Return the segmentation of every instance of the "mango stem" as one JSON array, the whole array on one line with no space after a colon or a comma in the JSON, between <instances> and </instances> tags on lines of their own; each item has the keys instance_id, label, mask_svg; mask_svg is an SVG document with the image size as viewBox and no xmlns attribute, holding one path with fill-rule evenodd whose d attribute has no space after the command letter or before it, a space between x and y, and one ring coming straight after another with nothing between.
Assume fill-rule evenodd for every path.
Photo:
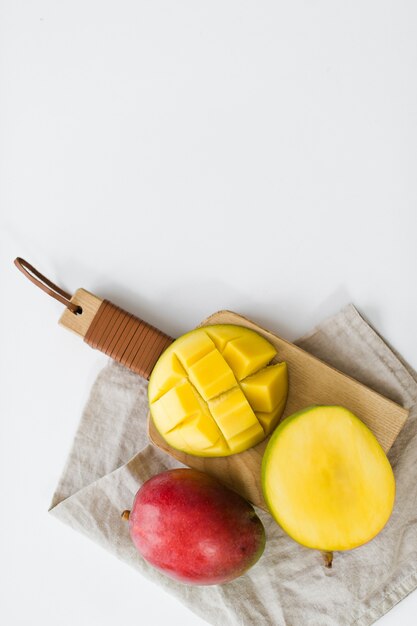
<instances>
[{"instance_id":1,"label":"mango stem","mask_svg":"<svg viewBox=\"0 0 417 626\"><path fill-rule=\"evenodd\" d=\"M121 515L122 519L128 521L130 516L130 511L128 510L124 510Z\"/></svg>"},{"instance_id":2,"label":"mango stem","mask_svg":"<svg viewBox=\"0 0 417 626\"><path fill-rule=\"evenodd\" d=\"M325 552L322 552L325 567L330 568L332 568L333 558L333 552L329 551Z\"/></svg>"}]
</instances>

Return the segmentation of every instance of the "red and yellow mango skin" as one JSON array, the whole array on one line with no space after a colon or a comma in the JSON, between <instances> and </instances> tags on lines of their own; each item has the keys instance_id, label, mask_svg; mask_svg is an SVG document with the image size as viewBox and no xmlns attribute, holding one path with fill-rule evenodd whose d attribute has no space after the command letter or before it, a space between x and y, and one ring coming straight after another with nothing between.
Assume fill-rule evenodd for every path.
<instances>
[{"instance_id":1,"label":"red and yellow mango skin","mask_svg":"<svg viewBox=\"0 0 417 626\"><path fill-rule=\"evenodd\" d=\"M237 578L253 566L263 553L265 542L265 530L252 506L236 493L222 485L208 474L190 469L177 469L164 472L151 478L139 489L128 517L131 539L144 559L167 576L183 583L197 585L221 584Z\"/></svg>"}]
</instances>

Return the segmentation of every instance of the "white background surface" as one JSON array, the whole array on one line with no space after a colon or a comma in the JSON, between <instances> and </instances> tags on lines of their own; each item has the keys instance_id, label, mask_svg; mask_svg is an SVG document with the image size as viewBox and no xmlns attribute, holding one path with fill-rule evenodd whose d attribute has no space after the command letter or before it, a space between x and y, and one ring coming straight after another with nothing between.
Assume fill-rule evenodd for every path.
<instances>
[{"instance_id":1,"label":"white background surface","mask_svg":"<svg viewBox=\"0 0 417 626\"><path fill-rule=\"evenodd\" d=\"M1 583L0 623L10 626L113 626L117 624L199 624L203 622L129 568L46 514L49 502L67 454L92 381L106 359L55 324L63 308L30 285L12 266L13 257L22 255L68 290L84 287L131 310L176 336L219 308L232 308L293 339L351 300L404 356L417 368L416 223L417 187L417 9L414 1L244 1L100 0L0 1L1 296L1 380L0 499ZM416 624L417 594L413 594L379 622L386 626Z\"/></svg>"}]
</instances>

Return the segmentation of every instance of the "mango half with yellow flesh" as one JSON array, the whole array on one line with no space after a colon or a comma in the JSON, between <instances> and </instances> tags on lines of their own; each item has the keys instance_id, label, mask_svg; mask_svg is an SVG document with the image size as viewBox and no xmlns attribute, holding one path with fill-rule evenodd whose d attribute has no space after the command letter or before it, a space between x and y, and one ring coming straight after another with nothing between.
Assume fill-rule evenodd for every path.
<instances>
[{"instance_id":1,"label":"mango half with yellow flesh","mask_svg":"<svg viewBox=\"0 0 417 626\"><path fill-rule=\"evenodd\" d=\"M172 343L158 360L150 377L148 391L151 415L157 429L170 446L187 453L199 456L225 456L240 452L259 443L275 428L284 409L288 390L288 379L286 362L269 364L276 355L276 348L263 337L251 329L235 325L212 325L193 330Z\"/></svg>"},{"instance_id":2,"label":"mango half with yellow flesh","mask_svg":"<svg viewBox=\"0 0 417 626\"><path fill-rule=\"evenodd\" d=\"M375 537L387 523L393 508L395 496L395 481L391 466L377 439L364 423L346 408L339 406L318 406L305 409L286 418L274 432L265 451L262 468L263 494L273 517L292 538L304 546L327 552L348 550L360 546Z\"/></svg>"}]
</instances>

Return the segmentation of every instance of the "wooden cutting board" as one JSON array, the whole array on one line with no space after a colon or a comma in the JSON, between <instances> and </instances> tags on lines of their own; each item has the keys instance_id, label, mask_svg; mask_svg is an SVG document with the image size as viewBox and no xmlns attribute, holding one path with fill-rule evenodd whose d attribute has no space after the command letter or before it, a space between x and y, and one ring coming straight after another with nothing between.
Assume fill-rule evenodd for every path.
<instances>
[{"instance_id":1,"label":"wooden cutting board","mask_svg":"<svg viewBox=\"0 0 417 626\"><path fill-rule=\"evenodd\" d=\"M258 332L276 346L278 352L276 361L286 361L288 365L289 379L289 395L282 419L307 406L320 404L331 405L341 405L352 411L372 430L385 451L389 450L407 419L408 414L407 410L355 380L321 361L295 345L266 330L250 320L231 311L218 311L202 322L201 326L213 324L235 324L248 327ZM220 481L234 489L254 504L267 510L262 494L261 481L261 467L262 457L269 438L256 446L242 453L225 457L210 458L193 456L171 448L160 435L154 425L152 419L148 415L148 430L150 439L154 445L190 467L204 471L217 477Z\"/></svg>"},{"instance_id":2,"label":"wooden cutting board","mask_svg":"<svg viewBox=\"0 0 417 626\"><path fill-rule=\"evenodd\" d=\"M331 367L293 344L266 330L244 317L230 311L218 311L202 322L201 326L213 324L237 324L255 330L276 346L278 354L275 360L287 362L289 374L289 395L282 419L303 408L313 405L342 405L349 409L361 419L374 433L385 451L389 450L408 417L407 410L348 376ZM137 374L148 379L159 357L172 342L173 338L117 306L81 288L71 295L43 275L27 261L19 257L15 261L15 265L35 285L67 307L58 322L83 339L90 347L100 350ZM148 415L148 433L153 444L185 464L213 475L255 504L266 509L261 487L261 463L267 440L242 453L226 457L211 458L191 456L172 448L161 438Z\"/></svg>"}]
</instances>

